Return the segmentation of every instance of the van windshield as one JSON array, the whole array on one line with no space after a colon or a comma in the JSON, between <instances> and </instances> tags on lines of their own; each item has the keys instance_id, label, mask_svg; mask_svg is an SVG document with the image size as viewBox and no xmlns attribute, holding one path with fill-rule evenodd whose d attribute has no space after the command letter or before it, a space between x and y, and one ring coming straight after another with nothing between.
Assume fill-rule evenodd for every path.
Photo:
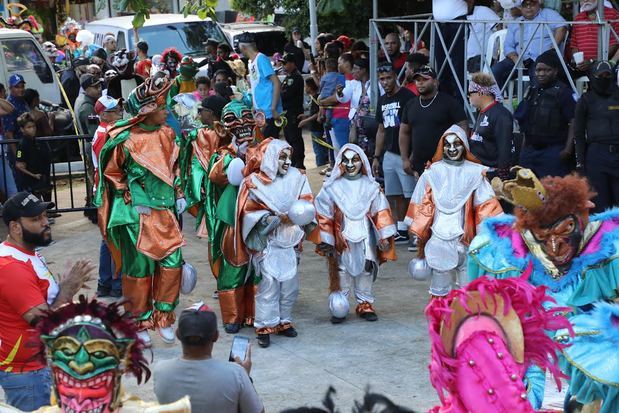
<instances>
[{"instance_id":1,"label":"van windshield","mask_svg":"<svg viewBox=\"0 0 619 413\"><path fill-rule=\"evenodd\" d=\"M139 29L139 38L149 43L149 55L162 54L165 49L169 47L174 47L184 55L198 56L206 54L204 43L210 38L215 39L220 42L226 42L223 34L215 22L208 21L203 21L199 22L182 22L143 27ZM135 49L135 40L131 35L131 49Z\"/></svg>"}]
</instances>

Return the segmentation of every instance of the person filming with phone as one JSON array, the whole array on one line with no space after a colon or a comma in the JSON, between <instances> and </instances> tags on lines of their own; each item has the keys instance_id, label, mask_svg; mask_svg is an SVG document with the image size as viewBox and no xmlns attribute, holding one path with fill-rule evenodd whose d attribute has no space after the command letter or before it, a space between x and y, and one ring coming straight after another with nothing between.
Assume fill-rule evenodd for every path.
<instances>
[{"instance_id":1,"label":"person filming with phone","mask_svg":"<svg viewBox=\"0 0 619 413\"><path fill-rule=\"evenodd\" d=\"M154 390L160 404L189 395L193 412L210 413L264 413L264 407L250 379L251 364L251 346L247 338L235 335L230 356L230 362L221 361L212 358L213 347L219 337L217 316L208 306L200 302L182 312L179 318L176 335L182 345L182 356L156 363L153 370Z\"/></svg>"}]
</instances>

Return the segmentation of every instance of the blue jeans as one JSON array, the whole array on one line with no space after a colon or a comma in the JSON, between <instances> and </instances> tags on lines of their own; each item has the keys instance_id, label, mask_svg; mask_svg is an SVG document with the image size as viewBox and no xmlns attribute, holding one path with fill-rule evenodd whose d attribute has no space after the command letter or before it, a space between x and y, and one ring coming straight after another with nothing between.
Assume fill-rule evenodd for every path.
<instances>
[{"instance_id":1,"label":"blue jeans","mask_svg":"<svg viewBox=\"0 0 619 413\"><path fill-rule=\"evenodd\" d=\"M103 239L100 246L99 273L98 288L101 290L112 291L116 291L120 292L122 289L121 278L120 273L116 279L113 278L114 270L114 264L108 247L105 241Z\"/></svg>"},{"instance_id":2,"label":"blue jeans","mask_svg":"<svg viewBox=\"0 0 619 413\"><path fill-rule=\"evenodd\" d=\"M0 157L0 191L4 194L7 199L16 194L17 192L17 188L12 169L10 166L8 158L5 156Z\"/></svg>"},{"instance_id":3,"label":"blue jeans","mask_svg":"<svg viewBox=\"0 0 619 413\"><path fill-rule=\"evenodd\" d=\"M321 166L327 164L329 160L328 148L314 141L315 138L323 140L323 131L312 131L311 133L313 150L315 155L316 165Z\"/></svg>"},{"instance_id":4,"label":"blue jeans","mask_svg":"<svg viewBox=\"0 0 619 413\"><path fill-rule=\"evenodd\" d=\"M569 165L560 158L559 154L565 146L564 144L553 145L540 149L536 149L525 142L525 146L521 149L519 166L530 169L535 173L535 175L540 179L546 176L557 176L561 177L569 174L570 170Z\"/></svg>"},{"instance_id":5,"label":"blue jeans","mask_svg":"<svg viewBox=\"0 0 619 413\"><path fill-rule=\"evenodd\" d=\"M332 128L333 133L335 138L333 145L336 150L335 153L339 152L339 149L349 141L350 125L350 120L347 118L332 118L331 122Z\"/></svg>"},{"instance_id":6,"label":"blue jeans","mask_svg":"<svg viewBox=\"0 0 619 413\"><path fill-rule=\"evenodd\" d=\"M514 62L510 58L506 58L493 65L491 69L496 81L499 88L502 88L505 83L509 80L509 75L514 66ZM523 75L528 75L532 86L535 82L535 64L533 63L529 65L529 69L523 69ZM518 70L515 70L511 78L516 78L518 75Z\"/></svg>"},{"instance_id":7,"label":"blue jeans","mask_svg":"<svg viewBox=\"0 0 619 413\"><path fill-rule=\"evenodd\" d=\"M5 394L5 398L7 403L12 406L23 411L30 412L39 409L40 407L50 405L51 386L52 384L50 368L43 368L43 369L21 373L8 373L0 370L0 384Z\"/></svg>"}]
</instances>

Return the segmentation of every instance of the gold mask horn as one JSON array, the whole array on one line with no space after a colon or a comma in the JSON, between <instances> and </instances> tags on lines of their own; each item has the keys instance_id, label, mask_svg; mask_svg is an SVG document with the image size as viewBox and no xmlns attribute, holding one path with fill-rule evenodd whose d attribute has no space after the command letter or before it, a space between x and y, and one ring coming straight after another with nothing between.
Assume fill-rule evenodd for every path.
<instances>
[{"instance_id":1,"label":"gold mask horn","mask_svg":"<svg viewBox=\"0 0 619 413\"><path fill-rule=\"evenodd\" d=\"M544 187L534 173L529 169L523 168L519 166L515 166L511 170L516 173L516 178L504 181L497 177L492 179L491 184L497 196L514 205L530 210L542 208L546 199L546 193Z\"/></svg>"}]
</instances>

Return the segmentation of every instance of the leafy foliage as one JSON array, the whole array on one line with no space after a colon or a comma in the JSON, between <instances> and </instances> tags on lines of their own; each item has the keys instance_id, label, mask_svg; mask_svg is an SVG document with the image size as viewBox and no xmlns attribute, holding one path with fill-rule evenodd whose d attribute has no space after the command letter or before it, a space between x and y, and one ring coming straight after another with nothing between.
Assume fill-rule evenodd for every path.
<instances>
[{"instance_id":1,"label":"leafy foliage","mask_svg":"<svg viewBox=\"0 0 619 413\"><path fill-rule=\"evenodd\" d=\"M119 0L117 4L117 8L119 11L126 12L131 11L135 13L132 23L135 30L143 26L146 19L150 18L150 13L152 2L147 0ZM184 6L183 5L182 13L186 16L190 14L196 14L202 19L215 16L215 8L217 4L217 0L188 0Z\"/></svg>"}]
</instances>

